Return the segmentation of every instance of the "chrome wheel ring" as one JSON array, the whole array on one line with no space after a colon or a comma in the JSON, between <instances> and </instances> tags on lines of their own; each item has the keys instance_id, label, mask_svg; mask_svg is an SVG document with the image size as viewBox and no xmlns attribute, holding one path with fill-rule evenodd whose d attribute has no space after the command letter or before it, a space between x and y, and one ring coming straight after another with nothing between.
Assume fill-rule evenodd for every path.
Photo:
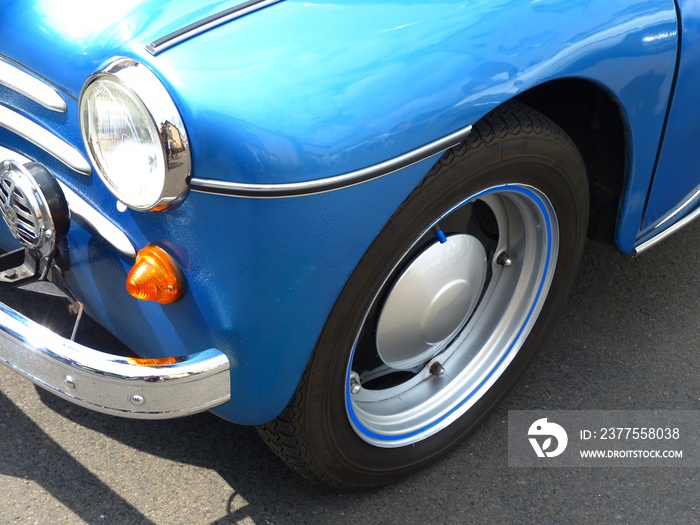
<instances>
[{"instance_id":1,"label":"chrome wheel ring","mask_svg":"<svg viewBox=\"0 0 700 525\"><path fill-rule=\"evenodd\" d=\"M551 203L543 193L528 185L508 184L492 187L471 196L448 210L422 232L393 268L375 296L358 333L347 367L345 390L346 412L354 430L364 441L379 447L399 447L416 443L442 430L468 411L495 383L515 357L529 334L543 305L553 278L558 252L558 223Z\"/></svg>"}]
</instances>

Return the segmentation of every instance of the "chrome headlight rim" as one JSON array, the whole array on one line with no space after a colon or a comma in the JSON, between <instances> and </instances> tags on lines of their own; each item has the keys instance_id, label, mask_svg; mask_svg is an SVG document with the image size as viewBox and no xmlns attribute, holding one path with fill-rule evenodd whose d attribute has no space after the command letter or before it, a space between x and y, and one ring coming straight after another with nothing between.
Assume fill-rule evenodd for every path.
<instances>
[{"instance_id":1,"label":"chrome headlight rim","mask_svg":"<svg viewBox=\"0 0 700 525\"><path fill-rule=\"evenodd\" d=\"M119 58L112 61L104 68L90 76L84 84L80 94L79 109L81 134L89 157L99 177L122 204L137 211L163 211L171 208L183 201L188 192L191 175L191 153L186 130L178 109L164 85L148 67L132 59ZM97 81L113 83L126 93L147 117L150 129L158 138L161 158L163 162L162 185L158 196L146 202L134 202L126 196L127 192L125 188L120 188L114 174L106 173L104 167L97 156L90 139L89 120L87 109L89 88ZM177 135L179 141L177 155L173 155L169 150L168 141L161 132L161 127L167 125L171 135Z\"/></svg>"}]
</instances>

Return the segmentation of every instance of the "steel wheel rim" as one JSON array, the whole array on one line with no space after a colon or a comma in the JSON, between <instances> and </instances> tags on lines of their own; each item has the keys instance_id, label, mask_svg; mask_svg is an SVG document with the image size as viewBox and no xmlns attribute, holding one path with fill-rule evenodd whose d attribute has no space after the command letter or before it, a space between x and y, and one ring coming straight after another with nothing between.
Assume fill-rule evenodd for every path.
<instances>
[{"instance_id":1,"label":"steel wheel rim","mask_svg":"<svg viewBox=\"0 0 700 525\"><path fill-rule=\"evenodd\" d=\"M345 406L350 423L359 437L372 445L390 448L414 444L441 431L469 410L495 383L518 353L531 330L545 300L555 271L558 249L558 224L551 202L542 192L528 185L508 184L491 187L468 197L446 211L420 234L388 275L365 313L363 322L356 335L345 376ZM445 341L439 342L436 354L429 350L407 350L407 361L390 360L391 364L406 363L415 367L410 370L392 368L382 360L378 347L367 344L369 333L375 331L384 306L401 302L388 300L405 274L415 265L421 265L421 257L440 240L426 241L441 224L455 220L460 215L475 217L477 208L486 212L482 214L498 227L494 240L483 231L483 224L478 224L477 232L488 254L488 277L472 310L467 309ZM371 370L365 369L368 362L380 365Z\"/></svg>"}]
</instances>

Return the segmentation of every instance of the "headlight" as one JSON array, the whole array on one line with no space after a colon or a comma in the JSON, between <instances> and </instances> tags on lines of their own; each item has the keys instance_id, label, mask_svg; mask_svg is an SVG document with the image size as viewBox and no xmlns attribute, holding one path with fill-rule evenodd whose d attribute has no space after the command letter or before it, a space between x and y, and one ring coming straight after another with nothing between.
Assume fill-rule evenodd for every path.
<instances>
[{"instance_id":1,"label":"headlight","mask_svg":"<svg viewBox=\"0 0 700 525\"><path fill-rule=\"evenodd\" d=\"M160 211L182 200L187 193L191 167L189 146L184 126L176 107L163 85L149 69L133 60L120 59L90 77L83 88L80 99L80 114L81 130L88 154L98 174L117 199L132 209L143 211Z\"/></svg>"}]
</instances>

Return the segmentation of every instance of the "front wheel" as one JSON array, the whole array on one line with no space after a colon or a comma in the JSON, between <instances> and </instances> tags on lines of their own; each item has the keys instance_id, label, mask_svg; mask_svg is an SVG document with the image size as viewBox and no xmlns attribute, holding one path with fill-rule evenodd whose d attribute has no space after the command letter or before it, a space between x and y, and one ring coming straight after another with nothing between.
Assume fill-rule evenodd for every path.
<instances>
[{"instance_id":1,"label":"front wheel","mask_svg":"<svg viewBox=\"0 0 700 525\"><path fill-rule=\"evenodd\" d=\"M572 141L554 124L528 107L513 103L495 110L478 123L466 141L448 152L390 220L354 271L333 309L293 400L281 417L259 428L261 435L286 462L306 476L326 484L347 487L370 487L394 481L424 466L454 447L496 406L529 363L570 290L583 247L588 216L588 188L584 165Z\"/></svg>"}]
</instances>

